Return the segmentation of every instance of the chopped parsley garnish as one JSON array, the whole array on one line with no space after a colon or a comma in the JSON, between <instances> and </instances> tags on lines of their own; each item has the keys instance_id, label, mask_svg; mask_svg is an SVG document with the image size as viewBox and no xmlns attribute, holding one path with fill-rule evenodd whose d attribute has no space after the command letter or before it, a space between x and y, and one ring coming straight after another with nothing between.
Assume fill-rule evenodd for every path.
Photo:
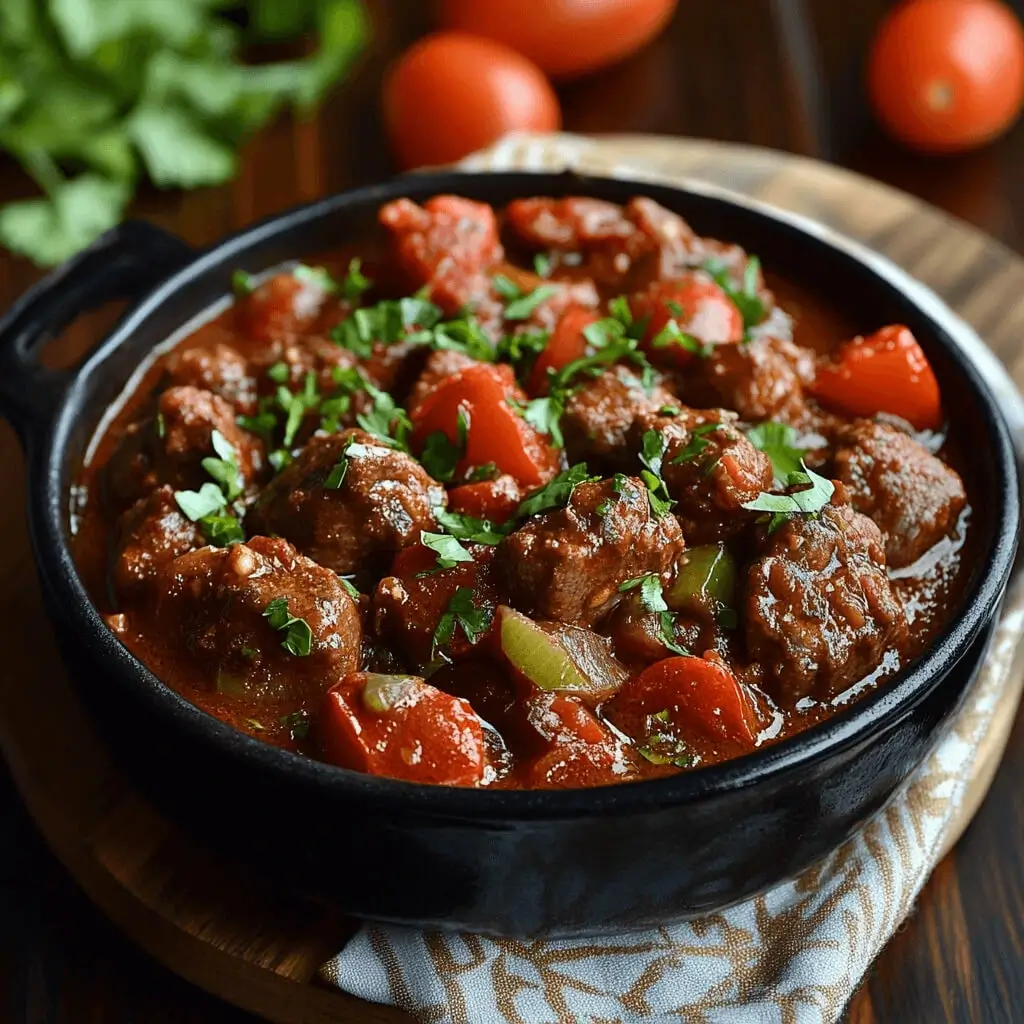
<instances>
[{"instance_id":1,"label":"chopped parsley garnish","mask_svg":"<svg viewBox=\"0 0 1024 1024\"><path fill-rule=\"evenodd\" d=\"M509 301L519 298L522 294L521 288L514 282L504 274L499 274L492 277L492 283L495 290L502 299Z\"/></svg>"},{"instance_id":2,"label":"chopped parsley garnish","mask_svg":"<svg viewBox=\"0 0 1024 1024\"><path fill-rule=\"evenodd\" d=\"M746 330L763 321L766 311L764 305L757 292L757 286L760 270L760 262L756 256L750 256L745 267L742 286L737 287L734 283L727 266L718 259L711 259L705 262L703 268L715 281L740 312Z\"/></svg>"},{"instance_id":3,"label":"chopped parsley garnish","mask_svg":"<svg viewBox=\"0 0 1024 1024\"><path fill-rule=\"evenodd\" d=\"M331 340L362 358L372 355L374 343L392 344L402 340L413 327L428 331L441 321L442 312L440 308L423 298L407 297L396 300L384 300L373 306L357 309L330 332Z\"/></svg>"},{"instance_id":4,"label":"chopped parsley garnish","mask_svg":"<svg viewBox=\"0 0 1024 1024\"><path fill-rule=\"evenodd\" d=\"M509 301L504 312L504 320L525 320L545 301L558 293L559 287L551 283L539 286L531 292L523 294L517 287L518 295Z\"/></svg>"},{"instance_id":5,"label":"chopped parsley garnish","mask_svg":"<svg viewBox=\"0 0 1024 1024\"><path fill-rule=\"evenodd\" d=\"M450 535L459 540L492 545L498 544L503 538L504 534L493 527L490 521L451 511L438 507L433 510L435 519L439 525Z\"/></svg>"},{"instance_id":6,"label":"chopped parsley garnish","mask_svg":"<svg viewBox=\"0 0 1024 1024\"><path fill-rule=\"evenodd\" d=\"M278 418L270 409L262 408L254 416L242 415L236 416L236 423L242 428L261 437L269 442L278 422Z\"/></svg>"},{"instance_id":7,"label":"chopped parsley garnish","mask_svg":"<svg viewBox=\"0 0 1024 1024\"><path fill-rule=\"evenodd\" d=\"M300 741L306 739L310 733L311 723L308 713L304 710L300 710L283 716L279 719L280 724L288 729L291 738L296 741Z\"/></svg>"},{"instance_id":8,"label":"chopped parsley garnish","mask_svg":"<svg viewBox=\"0 0 1024 1024\"><path fill-rule=\"evenodd\" d=\"M661 765L672 765L685 768L693 767L699 762L699 758L685 740L663 730L665 725L670 723L669 711L665 710L647 717L647 737L645 743L637 748L639 753L652 764Z\"/></svg>"},{"instance_id":9,"label":"chopped parsley garnish","mask_svg":"<svg viewBox=\"0 0 1024 1024\"><path fill-rule=\"evenodd\" d=\"M348 595L354 600L358 601L361 596L360 592L352 582L350 579L345 576L339 576L338 579Z\"/></svg>"},{"instance_id":10,"label":"chopped parsley garnish","mask_svg":"<svg viewBox=\"0 0 1024 1024\"><path fill-rule=\"evenodd\" d=\"M361 260L357 258L352 258L349 263L346 275L340 285L340 294L342 298L351 301L357 300L372 287L372 281L363 275L361 271Z\"/></svg>"},{"instance_id":11,"label":"chopped parsley garnish","mask_svg":"<svg viewBox=\"0 0 1024 1024\"><path fill-rule=\"evenodd\" d=\"M203 484L198 491L178 491L174 493L175 500L184 515L192 521L197 522L205 517L218 512L227 506L227 501L221 488L216 484L208 482Z\"/></svg>"},{"instance_id":12,"label":"chopped parsley garnish","mask_svg":"<svg viewBox=\"0 0 1024 1024\"><path fill-rule=\"evenodd\" d=\"M325 479L323 485L324 489L331 490L336 490L340 488L346 476L349 462L346 449L336 462Z\"/></svg>"},{"instance_id":13,"label":"chopped parsley garnish","mask_svg":"<svg viewBox=\"0 0 1024 1024\"><path fill-rule=\"evenodd\" d=\"M283 443L284 448L290 448L307 412L318 407L320 400L317 385L317 376L312 370L305 375L302 391L294 392L283 386L279 387L277 393L277 403L286 416Z\"/></svg>"},{"instance_id":14,"label":"chopped parsley garnish","mask_svg":"<svg viewBox=\"0 0 1024 1024\"><path fill-rule=\"evenodd\" d=\"M551 272L551 261L549 256L544 253L537 253L534 257L533 263L534 267L534 271L540 278L547 278Z\"/></svg>"},{"instance_id":15,"label":"chopped parsley garnish","mask_svg":"<svg viewBox=\"0 0 1024 1024\"><path fill-rule=\"evenodd\" d=\"M655 348L664 348L677 346L702 358L708 358L714 351L714 345L703 343L691 334L683 331L675 319L670 319L654 338L652 343Z\"/></svg>"},{"instance_id":16,"label":"chopped parsley garnish","mask_svg":"<svg viewBox=\"0 0 1024 1024\"><path fill-rule=\"evenodd\" d=\"M454 477L457 464L462 457L463 451L460 447L453 443L443 431L436 431L427 436L424 448L419 460L428 474L435 480L445 483L450 482Z\"/></svg>"},{"instance_id":17,"label":"chopped parsley garnish","mask_svg":"<svg viewBox=\"0 0 1024 1024\"><path fill-rule=\"evenodd\" d=\"M706 423L694 428L687 443L676 455L669 464L684 464L695 460L710 447L710 441L706 440L706 435L724 428L722 423Z\"/></svg>"},{"instance_id":18,"label":"chopped parsley garnish","mask_svg":"<svg viewBox=\"0 0 1024 1024\"><path fill-rule=\"evenodd\" d=\"M520 413L524 421L540 433L548 436L555 447L564 447L564 437L561 430L560 421L565 409L566 394L559 391L514 406Z\"/></svg>"},{"instance_id":19,"label":"chopped parsley garnish","mask_svg":"<svg viewBox=\"0 0 1024 1024\"><path fill-rule=\"evenodd\" d=\"M764 492L751 501L743 504L743 508L769 514L768 529L771 533L793 515L801 514L816 515L827 505L834 493L835 487L831 481L813 472L801 461L801 470L788 476L787 486L806 488L783 495Z\"/></svg>"},{"instance_id":20,"label":"chopped parsley garnish","mask_svg":"<svg viewBox=\"0 0 1024 1024\"><path fill-rule=\"evenodd\" d=\"M640 455L640 461L645 468L641 471L640 476L647 488L650 506L653 514L659 518L667 514L675 503L671 498L662 475L662 464L665 452L665 440L658 431L652 429L645 432L642 439L642 451Z\"/></svg>"},{"instance_id":21,"label":"chopped parsley garnish","mask_svg":"<svg viewBox=\"0 0 1024 1024\"><path fill-rule=\"evenodd\" d=\"M458 587L449 602L433 634L432 658L436 658L440 649L451 643L457 628L461 628L466 638L471 644L475 644L490 627L494 613L489 609L476 607L473 602L473 590L469 587Z\"/></svg>"},{"instance_id":22,"label":"chopped parsley garnish","mask_svg":"<svg viewBox=\"0 0 1024 1024\"><path fill-rule=\"evenodd\" d=\"M531 368L537 357L547 346L550 340L550 334L546 331L521 331L514 334L504 336L499 342L496 353L495 358L509 362L516 365L521 377L525 375L525 371Z\"/></svg>"},{"instance_id":23,"label":"chopped parsley garnish","mask_svg":"<svg viewBox=\"0 0 1024 1024\"><path fill-rule=\"evenodd\" d=\"M586 463L578 463L559 474L546 485L525 499L518 507L515 519L525 519L549 510L566 507L574 491L580 484L599 481L600 477L588 475Z\"/></svg>"},{"instance_id":24,"label":"chopped parsley garnish","mask_svg":"<svg viewBox=\"0 0 1024 1024\"><path fill-rule=\"evenodd\" d=\"M249 295L255 290L255 281L253 275L240 268L234 270L231 276L231 284L232 290L237 297L244 297Z\"/></svg>"},{"instance_id":25,"label":"chopped parsley garnish","mask_svg":"<svg viewBox=\"0 0 1024 1024\"><path fill-rule=\"evenodd\" d=\"M312 631L307 621L291 615L288 608L288 600L284 597L276 597L268 604L262 614L272 628L286 635L280 645L292 655L299 657L309 656L312 648Z\"/></svg>"},{"instance_id":26,"label":"chopped parsley garnish","mask_svg":"<svg viewBox=\"0 0 1024 1024\"><path fill-rule=\"evenodd\" d=\"M349 410L351 406L351 396L342 394L323 399L320 403L318 410L320 417L320 429L326 433L336 433L341 427L341 419Z\"/></svg>"},{"instance_id":27,"label":"chopped parsley garnish","mask_svg":"<svg viewBox=\"0 0 1024 1024\"><path fill-rule=\"evenodd\" d=\"M492 481L501 475L498 466L493 462L489 462L482 465L471 468L466 476L467 483L476 483Z\"/></svg>"},{"instance_id":28,"label":"chopped parsley garnish","mask_svg":"<svg viewBox=\"0 0 1024 1024\"><path fill-rule=\"evenodd\" d=\"M405 451L409 451L409 439L412 429L412 424L404 408L397 405L390 393L381 390L366 381L364 387L372 399L373 403L369 411L357 414L356 419L358 425L364 430L390 446Z\"/></svg>"},{"instance_id":29,"label":"chopped parsley garnish","mask_svg":"<svg viewBox=\"0 0 1024 1024\"><path fill-rule=\"evenodd\" d=\"M164 439L166 434L166 422L164 414L162 412L158 412L155 418L155 427L158 438Z\"/></svg>"},{"instance_id":30,"label":"chopped parsley garnish","mask_svg":"<svg viewBox=\"0 0 1024 1024\"><path fill-rule=\"evenodd\" d=\"M800 472L802 459L806 450L797 445L797 431L789 425L772 421L767 421L747 430L746 436L755 447L767 454L772 464L777 485L784 486L793 474Z\"/></svg>"},{"instance_id":31,"label":"chopped parsley garnish","mask_svg":"<svg viewBox=\"0 0 1024 1024\"><path fill-rule=\"evenodd\" d=\"M458 351L477 361L488 362L494 360L494 347L474 317L468 316L437 324L422 340L435 350Z\"/></svg>"},{"instance_id":32,"label":"chopped parsley garnish","mask_svg":"<svg viewBox=\"0 0 1024 1024\"><path fill-rule=\"evenodd\" d=\"M681 414L681 410L679 407L668 405L662 405L657 411L659 415L669 417L675 417Z\"/></svg>"},{"instance_id":33,"label":"chopped parsley garnish","mask_svg":"<svg viewBox=\"0 0 1024 1024\"><path fill-rule=\"evenodd\" d=\"M279 473L283 469L292 461L292 454L286 449L281 448L270 452L268 456L268 460L275 473Z\"/></svg>"},{"instance_id":34,"label":"chopped parsley garnish","mask_svg":"<svg viewBox=\"0 0 1024 1024\"><path fill-rule=\"evenodd\" d=\"M226 547L236 543L241 543L245 541L245 534L239 521L236 516L229 514L211 514L198 519L198 524L209 542L213 545L219 547Z\"/></svg>"},{"instance_id":35,"label":"chopped parsley garnish","mask_svg":"<svg viewBox=\"0 0 1024 1024\"><path fill-rule=\"evenodd\" d=\"M689 653L686 649L677 644L675 640L675 620L664 599L662 580L658 574L653 572L626 581L619 586L619 592L627 592L637 588L642 609L658 616L660 637L659 638L665 647L676 654L685 655Z\"/></svg>"},{"instance_id":36,"label":"chopped parsley garnish","mask_svg":"<svg viewBox=\"0 0 1024 1024\"><path fill-rule=\"evenodd\" d=\"M293 277L301 283L319 290L329 295L337 294L339 290L338 282L332 276L327 269L321 266L311 266L299 263L292 271Z\"/></svg>"},{"instance_id":37,"label":"chopped parsley garnish","mask_svg":"<svg viewBox=\"0 0 1024 1024\"><path fill-rule=\"evenodd\" d=\"M443 570L451 568L459 563L472 562L474 557L460 542L457 538L448 534L434 533L426 531L421 531L420 538L422 544L426 547L435 552L437 569Z\"/></svg>"},{"instance_id":38,"label":"chopped parsley garnish","mask_svg":"<svg viewBox=\"0 0 1024 1024\"><path fill-rule=\"evenodd\" d=\"M217 456L203 458L201 464L203 468L221 487L227 500L232 501L240 495L244 486L244 481L238 466L236 450L224 437L219 430L214 429L211 434L211 443Z\"/></svg>"},{"instance_id":39,"label":"chopped parsley garnish","mask_svg":"<svg viewBox=\"0 0 1024 1024\"><path fill-rule=\"evenodd\" d=\"M290 370L288 364L282 361L279 361L268 368L266 374L269 379L275 383L280 384L286 383L290 378Z\"/></svg>"},{"instance_id":40,"label":"chopped parsley garnish","mask_svg":"<svg viewBox=\"0 0 1024 1024\"><path fill-rule=\"evenodd\" d=\"M595 508L595 514L601 517L606 516L611 510L613 506L611 499L603 499Z\"/></svg>"}]
</instances>

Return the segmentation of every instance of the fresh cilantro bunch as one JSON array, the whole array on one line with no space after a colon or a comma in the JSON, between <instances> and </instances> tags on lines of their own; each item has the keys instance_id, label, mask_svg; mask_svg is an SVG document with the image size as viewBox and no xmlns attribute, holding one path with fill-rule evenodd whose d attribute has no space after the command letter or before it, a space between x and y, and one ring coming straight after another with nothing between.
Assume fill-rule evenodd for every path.
<instances>
[{"instance_id":1,"label":"fresh cilantro bunch","mask_svg":"<svg viewBox=\"0 0 1024 1024\"><path fill-rule=\"evenodd\" d=\"M0 208L0 244L45 266L60 263L118 222L144 173L160 188L189 188L222 183L234 176L238 143L269 120L284 103L308 109L348 67L367 39L368 24L361 0L2 0L0 7L0 147L17 159L46 195ZM310 57L259 64L242 64L242 48L254 43L303 39L316 35L317 49Z\"/></svg>"}]
</instances>

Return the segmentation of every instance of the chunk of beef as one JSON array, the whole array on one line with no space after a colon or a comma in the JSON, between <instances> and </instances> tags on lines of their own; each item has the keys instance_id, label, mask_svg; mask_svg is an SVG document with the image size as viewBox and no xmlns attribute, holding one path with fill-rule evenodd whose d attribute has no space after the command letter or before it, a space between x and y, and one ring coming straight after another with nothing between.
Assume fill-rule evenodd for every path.
<instances>
[{"instance_id":1,"label":"chunk of beef","mask_svg":"<svg viewBox=\"0 0 1024 1024\"><path fill-rule=\"evenodd\" d=\"M143 590L154 578L159 569L179 556L206 544L206 540L200 528L182 513L174 497L174 491L169 485L162 485L140 500L124 514L120 524L120 533L113 569L113 585L118 598L123 601Z\"/></svg>"},{"instance_id":2,"label":"chunk of beef","mask_svg":"<svg viewBox=\"0 0 1024 1024\"><path fill-rule=\"evenodd\" d=\"M259 439L238 427L234 408L218 395L189 386L175 386L160 394L156 417L129 424L108 464L106 480L108 496L117 507L126 506L157 486L166 482L176 489L197 489L211 478L201 464L206 457L220 458L213 445L213 432L217 430L234 452L243 489L255 483L264 466L264 447Z\"/></svg>"},{"instance_id":3,"label":"chunk of beef","mask_svg":"<svg viewBox=\"0 0 1024 1024\"><path fill-rule=\"evenodd\" d=\"M440 306L448 316L453 316L473 301L483 320L493 316L496 303L491 297L490 270L504 258L494 211L489 205L454 196L434 196L421 207L407 199L398 199L381 208L378 219L390 235L392 253L410 289L426 288L428 299Z\"/></svg>"},{"instance_id":4,"label":"chunk of beef","mask_svg":"<svg viewBox=\"0 0 1024 1024\"><path fill-rule=\"evenodd\" d=\"M445 490L410 456L359 430L351 429L336 434L315 436L291 463L264 489L246 517L248 531L283 536L309 557L341 574L386 566L395 552L419 539L420 531L436 529L433 508L445 505Z\"/></svg>"},{"instance_id":5,"label":"chunk of beef","mask_svg":"<svg viewBox=\"0 0 1024 1024\"><path fill-rule=\"evenodd\" d=\"M630 440L633 451L643 451L643 437L649 430L658 433L663 441L662 474L671 496L677 503L675 509L688 544L706 544L734 534L751 523L755 514L745 511L742 506L773 486L773 469L769 457L753 446L736 424L736 414L723 410L695 410L677 404L678 412L672 416L643 412L636 418Z\"/></svg>"},{"instance_id":6,"label":"chunk of beef","mask_svg":"<svg viewBox=\"0 0 1024 1024\"><path fill-rule=\"evenodd\" d=\"M958 474L906 433L887 423L861 420L840 430L836 440L839 445L834 457L835 476L846 485L853 507L873 520L883 532L887 562L890 566L901 567L913 563L940 540L952 532L967 501L965 489Z\"/></svg>"},{"instance_id":7,"label":"chunk of beef","mask_svg":"<svg viewBox=\"0 0 1024 1024\"><path fill-rule=\"evenodd\" d=\"M811 351L784 340L761 336L743 345L716 345L707 359L692 361L680 383L680 396L691 404L710 406L717 405L737 411L741 420L752 422L773 419L801 428L810 428L812 418L804 397L804 388L814 377L814 356Z\"/></svg>"},{"instance_id":8,"label":"chunk of beef","mask_svg":"<svg viewBox=\"0 0 1024 1024\"><path fill-rule=\"evenodd\" d=\"M235 307L235 322L241 334L253 344L254 352L269 344L288 344L311 329L316 322L328 297L327 291L315 275L299 277L289 272L275 275L261 284L250 294L239 300Z\"/></svg>"},{"instance_id":9,"label":"chunk of beef","mask_svg":"<svg viewBox=\"0 0 1024 1024\"><path fill-rule=\"evenodd\" d=\"M233 405L240 414L253 412L257 397L257 385L247 360L235 347L220 341L209 344L199 344L175 349L168 355L166 366L169 382L173 386L187 386L214 393Z\"/></svg>"},{"instance_id":10,"label":"chunk of beef","mask_svg":"<svg viewBox=\"0 0 1024 1024\"><path fill-rule=\"evenodd\" d=\"M881 666L894 670L908 637L904 610L887 577L882 534L876 525L847 504L840 484L832 500L818 515L795 515L767 537L761 554L750 567L746 587L746 638L750 656L761 662L774 682L774 691L787 709L806 696L828 701Z\"/></svg>"},{"instance_id":11,"label":"chunk of beef","mask_svg":"<svg viewBox=\"0 0 1024 1024\"><path fill-rule=\"evenodd\" d=\"M625 365L618 365L610 368L598 377L583 384L568 401L561 422L567 456L571 463L586 461L592 470L596 468L616 470L625 468L628 462L625 446L627 437L637 417L643 414L654 414L661 407L673 407L678 404L668 391L656 384L648 393L637 375Z\"/></svg>"},{"instance_id":12,"label":"chunk of beef","mask_svg":"<svg viewBox=\"0 0 1024 1024\"><path fill-rule=\"evenodd\" d=\"M629 579L651 572L668 577L684 547L678 522L670 514L659 518L652 513L645 486L637 479L626 477L618 485L612 480L578 485L564 509L539 514L500 543L496 556L496 570L515 607L534 617L584 625L596 624L623 598L618 585Z\"/></svg>"},{"instance_id":13,"label":"chunk of beef","mask_svg":"<svg viewBox=\"0 0 1024 1024\"><path fill-rule=\"evenodd\" d=\"M129 623L137 615L150 618L166 656L193 666L195 682L225 694L259 699L308 698L320 696L331 684L359 667L361 648L361 624L357 607L335 574L298 554L290 544L278 538L259 537L227 548L205 547L177 558L160 569L153 607L129 613ZM272 602L294 620L302 620L308 627L297 625L293 652L282 646L293 633L271 625ZM309 653L305 654L305 638L309 638Z\"/></svg>"}]
</instances>

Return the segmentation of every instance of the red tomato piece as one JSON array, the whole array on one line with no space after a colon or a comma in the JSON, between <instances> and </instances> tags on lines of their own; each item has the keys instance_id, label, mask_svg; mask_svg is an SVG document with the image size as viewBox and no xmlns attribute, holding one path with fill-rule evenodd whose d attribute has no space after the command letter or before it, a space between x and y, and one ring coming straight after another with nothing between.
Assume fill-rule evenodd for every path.
<instances>
[{"instance_id":1,"label":"red tomato piece","mask_svg":"<svg viewBox=\"0 0 1024 1024\"><path fill-rule=\"evenodd\" d=\"M412 414L414 447L421 452L429 434L440 430L455 444L459 443L460 409L467 427L465 454L456 469L456 473L492 463L528 488L541 485L558 470L557 453L533 427L528 424L510 403L525 401L525 396L515 383L513 372L508 365L478 364L460 371L427 396Z\"/></svg>"},{"instance_id":2,"label":"red tomato piece","mask_svg":"<svg viewBox=\"0 0 1024 1024\"><path fill-rule=\"evenodd\" d=\"M526 384L527 393L534 397L548 394L548 370L558 371L573 361L584 357L587 352L587 342L582 331L600 318L592 310L581 307L571 307L560 318L552 331L547 346L537 357Z\"/></svg>"},{"instance_id":3,"label":"red tomato piece","mask_svg":"<svg viewBox=\"0 0 1024 1024\"><path fill-rule=\"evenodd\" d=\"M919 430L940 428L943 419L939 386L927 358L909 329L900 325L891 325L870 336L854 338L843 345L830 363L819 366L811 392L824 407L850 415L869 417L882 412L900 417Z\"/></svg>"},{"instance_id":4,"label":"red tomato piece","mask_svg":"<svg viewBox=\"0 0 1024 1024\"><path fill-rule=\"evenodd\" d=\"M483 779L488 762L482 722L466 701L434 688L419 677L408 676L387 676L357 671L349 675L325 692L319 722L325 759L333 764L369 774L416 782L463 786L477 786Z\"/></svg>"},{"instance_id":5,"label":"red tomato piece","mask_svg":"<svg viewBox=\"0 0 1024 1024\"><path fill-rule=\"evenodd\" d=\"M573 77L619 61L640 48L660 31L670 18L677 0L443 0L440 10L441 21L445 26L501 41L533 60L548 73L558 77Z\"/></svg>"},{"instance_id":6,"label":"red tomato piece","mask_svg":"<svg viewBox=\"0 0 1024 1024\"><path fill-rule=\"evenodd\" d=\"M540 739L543 751L528 765L525 784L530 788L594 786L626 781L636 773L635 765L625 745L585 707L575 698L561 693L548 693L536 689L526 703L528 721Z\"/></svg>"},{"instance_id":7,"label":"red tomato piece","mask_svg":"<svg viewBox=\"0 0 1024 1024\"><path fill-rule=\"evenodd\" d=\"M689 363L696 354L682 342L673 342L666 345L655 345L655 338L673 320L681 332L701 346L741 342L744 332L743 318L739 310L720 286L704 273L697 272L675 280L657 281L631 302L635 319L649 318L643 346L652 361L659 365L681 367Z\"/></svg>"},{"instance_id":8,"label":"red tomato piece","mask_svg":"<svg viewBox=\"0 0 1024 1024\"><path fill-rule=\"evenodd\" d=\"M452 489L448 495L448 509L457 512L500 525L513 516L524 496L524 492L512 476L505 474L493 480L463 485Z\"/></svg>"},{"instance_id":9,"label":"red tomato piece","mask_svg":"<svg viewBox=\"0 0 1024 1024\"><path fill-rule=\"evenodd\" d=\"M237 304L235 316L239 329L252 340L269 343L290 341L311 327L316 320L327 294L311 280L302 281L289 272L274 276L260 285Z\"/></svg>"},{"instance_id":10,"label":"red tomato piece","mask_svg":"<svg viewBox=\"0 0 1024 1024\"><path fill-rule=\"evenodd\" d=\"M561 124L561 112L555 92L539 68L515 50L494 41L459 32L439 32L424 37L410 47L386 73L383 95L384 116L391 145L404 167L449 164L485 146L511 131L555 131Z\"/></svg>"},{"instance_id":11,"label":"red tomato piece","mask_svg":"<svg viewBox=\"0 0 1024 1024\"><path fill-rule=\"evenodd\" d=\"M657 662L626 683L611 703L613 710L631 718L660 713L667 709L672 720L682 728L694 730L712 738L727 741L749 750L754 747L757 730L756 714L748 696L724 663L716 657L676 656Z\"/></svg>"}]
</instances>

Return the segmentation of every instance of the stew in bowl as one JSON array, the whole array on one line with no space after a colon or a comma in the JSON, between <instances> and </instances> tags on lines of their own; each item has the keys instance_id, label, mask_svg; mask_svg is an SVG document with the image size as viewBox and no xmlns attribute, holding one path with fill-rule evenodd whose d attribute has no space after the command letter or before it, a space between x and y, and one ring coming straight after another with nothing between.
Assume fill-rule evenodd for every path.
<instances>
[{"instance_id":1,"label":"stew in bowl","mask_svg":"<svg viewBox=\"0 0 1024 1024\"><path fill-rule=\"evenodd\" d=\"M448 194L423 200L393 199L378 210L383 239L254 277L236 272L234 301L154 355L101 427L75 489L73 549L82 575L114 634L167 685L212 715L265 742L375 776L466 787L540 789L596 786L674 774L736 758L822 722L909 664L941 633L961 599L973 547L970 477L929 361L907 326L886 323L862 337L840 315L730 241L699 237L681 217L640 194L621 204L581 197L516 199L502 208Z\"/></svg>"}]
</instances>

